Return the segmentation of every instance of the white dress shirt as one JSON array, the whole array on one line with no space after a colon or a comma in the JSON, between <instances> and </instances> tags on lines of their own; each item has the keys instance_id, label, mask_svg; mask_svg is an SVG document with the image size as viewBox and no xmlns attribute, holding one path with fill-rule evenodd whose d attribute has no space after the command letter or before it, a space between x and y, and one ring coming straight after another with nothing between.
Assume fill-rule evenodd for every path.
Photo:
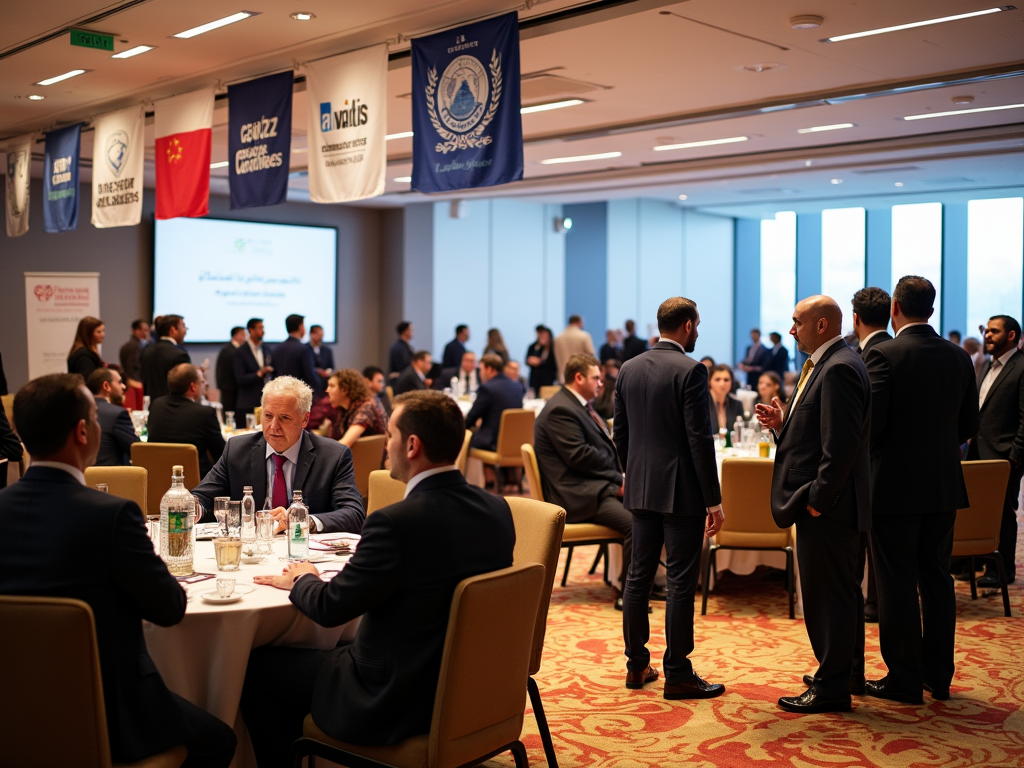
<instances>
[{"instance_id":1,"label":"white dress shirt","mask_svg":"<svg viewBox=\"0 0 1024 768\"><path fill-rule=\"evenodd\" d=\"M247 342L255 358L259 368L264 368L264 357L262 348L262 344L254 344L250 338Z\"/></svg>"},{"instance_id":2,"label":"white dress shirt","mask_svg":"<svg viewBox=\"0 0 1024 768\"><path fill-rule=\"evenodd\" d=\"M62 462L50 461L33 460L30 466L57 469L72 475L81 485L85 486L86 484L83 472L77 468L71 465Z\"/></svg>"},{"instance_id":3,"label":"white dress shirt","mask_svg":"<svg viewBox=\"0 0 1024 768\"><path fill-rule=\"evenodd\" d=\"M907 328L918 326L929 325L930 327L930 323L926 321L917 322L909 323L903 326L897 331L896 330L895 336L897 337Z\"/></svg>"},{"instance_id":4,"label":"white dress shirt","mask_svg":"<svg viewBox=\"0 0 1024 768\"><path fill-rule=\"evenodd\" d=\"M879 334L887 332L885 329L881 329L872 332L862 340L859 343L859 347L862 351L864 348L871 339Z\"/></svg>"},{"instance_id":5,"label":"white dress shirt","mask_svg":"<svg viewBox=\"0 0 1024 768\"><path fill-rule=\"evenodd\" d=\"M451 464L426 470L419 473L410 479L407 484L404 497L402 498L407 498L412 491L419 483L428 478L441 473L453 471L459 471L455 464Z\"/></svg>"},{"instance_id":6,"label":"white dress shirt","mask_svg":"<svg viewBox=\"0 0 1024 768\"><path fill-rule=\"evenodd\" d=\"M817 366L826 352L839 342L843 341L842 335L837 335L819 346L810 357L813 366ZM806 388L807 384L805 380L803 388L798 388L795 393L791 404L787 414L791 414L795 408L803 392ZM809 379L811 374L809 373L807 378Z\"/></svg>"},{"instance_id":7,"label":"white dress shirt","mask_svg":"<svg viewBox=\"0 0 1024 768\"><path fill-rule=\"evenodd\" d=\"M1015 346L998 358L993 360L989 369L981 384L979 391L979 409L983 406L989 392L994 383L1010 358L1018 350Z\"/></svg>"}]
</instances>

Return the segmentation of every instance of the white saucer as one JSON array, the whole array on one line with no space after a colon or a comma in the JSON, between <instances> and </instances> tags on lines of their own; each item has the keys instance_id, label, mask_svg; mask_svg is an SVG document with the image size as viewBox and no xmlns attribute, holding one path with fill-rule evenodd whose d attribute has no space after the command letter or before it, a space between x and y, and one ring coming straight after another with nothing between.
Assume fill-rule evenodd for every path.
<instances>
[{"instance_id":1,"label":"white saucer","mask_svg":"<svg viewBox=\"0 0 1024 768\"><path fill-rule=\"evenodd\" d=\"M243 564L259 564L268 556L262 555L244 556L244 555L240 557Z\"/></svg>"},{"instance_id":2,"label":"white saucer","mask_svg":"<svg viewBox=\"0 0 1024 768\"><path fill-rule=\"evenodd\" d=\"M223 604L233 603L241 600L243 596L242 594L236 591L226 598L221 597L215 589L201 594L201 598L207 602Z\"/></svg>"}]
</instances>

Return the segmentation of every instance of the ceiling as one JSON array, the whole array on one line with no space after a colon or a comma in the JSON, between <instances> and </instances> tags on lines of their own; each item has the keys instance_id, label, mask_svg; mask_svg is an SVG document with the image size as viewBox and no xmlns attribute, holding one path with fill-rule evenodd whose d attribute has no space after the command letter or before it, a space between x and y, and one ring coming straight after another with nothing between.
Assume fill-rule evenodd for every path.
<instances>
[{"instance_id":1,"label":"ceiling","mask_svg":"<svg viewBox=\"0 0 1024 768\"><path fill-rule=\"evenodd\" d=\"M306 117L302 62L387 40L392 56L388 80L388 134L411 130L409 37L519 7L524 105L576 96L585 104L524 116L525 180L504 187L462 191L459 196L509 196L563 202L634 196L687 199L680 204L732 215L770 215L781 206L823 206L839 200L881 201L937 194L1020 194L1024 184L1024 108L905 122L903 116L1024 102L1024 9L836 43L820 42L824 37L990 8L983 0L830 0L747 0L631 1L528 0L527 7L480 0L381 0L371 3L302 0L239 4L218 0L120 0L52 0L41 14L28 3L7 9L0 33L0 139L88 119L105 111L212 85L219 85L296 67L290 199L308 199L305 173ZM411 174L411 139L389 141L387 194L361 203L379 207L440 198L411 192L408 183L393 180ZM144 43L158 48L129 60L110 59L110 53L71 46L65 29L73 25L114 34L117 52ZM188 40L169 35L244 9L260 15ZM215 114L213 160L227 160L227 100L220 99ZM621 151L619 158L544 166L543 159ZM743 142L665 151L656 146L741 136ZM790 17L814 13L825 19L818 29L791 29ZM77 67L90 72L45 88L32 83ZM800 134L798 128L853 122L851 129ZM227 192L226 169L213 171L212 191ZM292 21L294 11L313 11L312 22ZM91 132L83 135L83 158L91 158ZM970 105L955 106L953 97L971 97ZM28 101L30 92L45 95L44 101ZM152 124L146 135L152 157Z\"/></svg>"}]
</instances>

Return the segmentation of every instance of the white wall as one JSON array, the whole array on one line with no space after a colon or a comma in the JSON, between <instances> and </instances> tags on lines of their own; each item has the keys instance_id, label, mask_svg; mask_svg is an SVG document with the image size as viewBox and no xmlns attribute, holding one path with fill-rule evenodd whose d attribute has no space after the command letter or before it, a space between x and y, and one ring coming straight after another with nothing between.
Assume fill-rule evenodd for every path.
<instances>
[{"instance_id":1,"label":"white wall","mask_svg":"<svg viewBox=\"0 0 1024 768\"><path fill-rule=\"evenodd\" d=\"M734 219L690 211L683 211L684 295L697 303L701 318L698 339L694 354L700 357L709 355L719 362L731 362L733 341L734 307Z\"/></svg>"}]
</instances>

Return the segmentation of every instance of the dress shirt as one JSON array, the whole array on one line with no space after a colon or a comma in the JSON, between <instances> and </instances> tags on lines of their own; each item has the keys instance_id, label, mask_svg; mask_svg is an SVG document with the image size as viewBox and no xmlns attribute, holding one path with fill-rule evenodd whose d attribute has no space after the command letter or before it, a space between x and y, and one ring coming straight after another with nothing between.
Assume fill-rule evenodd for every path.
<instances>
[{"instance_id":1,"label":"dress shirt","mask_svg":"<svg viewBox=\"0 0 1024 768\"><path fill-rule=\"evenodd\" d=\"M566 389L571 392L584 408L588 407L587 406L587 401L577 392L572 388L567 386Z\"/></svg>"},{"instance_id":2,"label":"dress shirt","mask_svg":"<svg viewBox=\"0 0 1024 768\"><path fill-rule=\"evenodd\" d=\"M475 369L467 373L466 371L460 368L459 371L459 380L464 392L477 392L479 385L477 374Z\"/></svg>"},{"instance_id":3,"label":"dress shirt","mask_svg":"<svg viewBox=\"0 0 1024 768\"><path fill-rule=\"evenodd\" d=\"M424 382L426 378L425 374L414 368L414 371L422 383L423 382Z\"/></svg>"},{"instance_id":4,"label":"dress shirt","mask_svg":"<svg viewBox=\"0 0 1024 768\"><path fill-rule=\"evenodd\" d=\"M810 357L812 366L817 366L825 353L827 351L836 344L843 341L841 334L836 336L820 345ZM798 387L794 394L788 413L792 413L796 406L802 393L803 389ZM808 374L808 380L811 374ZM804 386L806 389L806 380Z\"/></svg>"},{"instance_id":5,"label":"dress shirt","mask_svg":"<svg viewBox=\"0 0 1024 768\"><path fill-rule=\"evenodd\" d=\"M297 461L301 449L302 439L301 434L299 439L290 447L280 454L287 459L282 466L282 470L286 483L286 498L292 499L293 483ZM276 465L273 459L276 452L268 443L266 449L267 489L267 498L273 498L273 483L276 472ZM313 522L317 532L322 531L323 525L317 517L311 514L310 518Z\"/></svg>"},{"instance_id":6,"label":"dress shirt","mask_svg":"<svg viewBox=\"0 0 1024 768\"><path fill-rule=\"evenodd\" d=\"M904 329L915 326L930 325L930 323L926 321L918 322L909 323L903 326L895 333L894 337L900 335Z\"/></svg>"},{"instance_id":7,"label":"dress shirt","mask_svg":"<svg viewBox=\"0 0 1024 768\"><path fill-rule=\"evenodd\" d=\"M451 464L426 470L417 474L409 480L406 487L405 494L403 498L407 498L414 488L422 481L432 476L442 473L452 471L459 471L455 464Z\"/></svg>"},{"instance_id":8,"label":"dress shirt","mask_svg":"<svg viewBox=\"0 0 1024 768\"><path fill-rule=\"evenodd\" d=\"M686 354L686 351L682 345L682 344L671 339L666 338L662 337L659 337L659 342L666 342L671 343L678 347L682 351Z\"/></svg>"},{"instance_id":9,"label":"dress shirt","mask_svg":"<svg viewBox=\"0 0 1024 768\"><path fill-rule=\"evenodd\" d=\"M886 332L885 328L874 331L867 335L864 339L859 341L858 345L858 349L863 349L870 340L877 335Z\"/></svg>"},{"instance_id":10,"label":"dress shirt","mask_svg":"<svg viewBox=\"0 0 1024 768\"><path fill-rule=\"evenodd\" d=\"M255 358L259 368L263 368L265 364L262 347L262 343L258 345L254 344L251 340L246 340Z\"/></svg>"},{"instance_id":11,"label":"dress shirt","mask_svg":"<svg viewBox=\"0 0 1024 768\"><path fill-rule=\"evenodd\" d=\"M979 409L983 406L988 393L1003 368L1009 359L1018 349L1014 345L1011 349L997 359L992 360L990 368L982 382L979 391Z\"/></svg>"},{"instance_id":12,"label":"dress shirt","mask_svg":"<svg viewBox=\"0 0 1024 768\"><path fill-rule=\"evenodd\" d=\"M31 466L57 469L65 472L71 475L81 484L85 486L86 484L83 472L74 466L61 462L33 460Z\"/></svg>"}]
</instances>

